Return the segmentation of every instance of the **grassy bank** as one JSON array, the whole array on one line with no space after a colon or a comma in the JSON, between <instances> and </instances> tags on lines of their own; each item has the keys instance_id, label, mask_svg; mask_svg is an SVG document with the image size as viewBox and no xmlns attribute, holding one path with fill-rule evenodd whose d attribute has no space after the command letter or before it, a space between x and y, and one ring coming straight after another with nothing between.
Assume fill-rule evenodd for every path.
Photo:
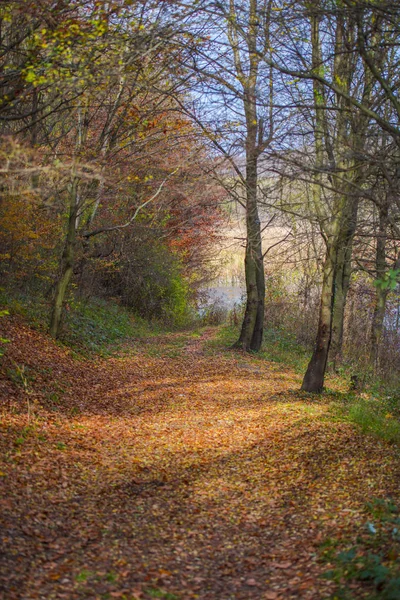
<instances>
[{"instance_id":1,"label":"grassy bank","mask_svg":"<svg viewBox=\"0 0 400 600\"><path fill-rule=\"evenodd\" d=\"M58 342L67 346L78 354L86 356L91 355L107 356L120 350L123 344L132 339L148 338L162 332L161 324L150 323L135 315L130 311L114 302L94 298L85 300L71 296L66 306L61 330ZM2 291L0 295L0 305L1 309L8 311L9 316L20 316L32 327L41 331L47 331L50 311L50 302L41 295L26 295Z\"/></svg>"},{"instance_id":2,"label":"grassy bank","mask_svg":"<svg viewBox=\"0 0 400 600\"><path fill-rule=\"evenodd\" d=\"M363 388L357 392L351 389L351 375L355 372L350 365L344 365L339 373L328 373L326 380L326 388L323 395L330 404L330 410L333 417L356 424L364 432L393 443L400 444L400 391L382 381L374 380L370 374L360 374L360 380L364 381ZM294 336L285 331L274 329L266 329L264 336L262 351L253 356L290 367L297 373L302 375L305 371L310 357L310 350L297 343ZM217 336L210 343L210 348L220 350L229 348L236 341L239 334L239 328L229 325L220 326Z\"/></svg>"}]
</instances>

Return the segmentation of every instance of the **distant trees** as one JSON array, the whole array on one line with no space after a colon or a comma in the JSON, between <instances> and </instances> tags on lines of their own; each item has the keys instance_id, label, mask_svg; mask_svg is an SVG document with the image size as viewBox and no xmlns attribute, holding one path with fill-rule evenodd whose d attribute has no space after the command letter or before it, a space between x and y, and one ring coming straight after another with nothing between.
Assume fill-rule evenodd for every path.
<instances>
[{"instance_id":1,"label":"distant trees","mask_svg":"<svg viewBox=\"0 0 400 600\"><path fill-rule=\"evenodd\" d=\"M384 175L373 154L388 136L398 145L398 102L394 90L398 88L396 72L399 38L398 23L400 11L393 3L374 5L363 1L333 5L322 0L319 2L275 5L278 36L273 40L274 52L264 60L284 76L294 110L303 113L311 126L312 136L305 134L312 143L312 155L303 159L304 170L299 169L301 158L293 147L297 174L313 183L312 213L318 220L326 248L318 331L314 352L304 378L302 388L307 391L319 392L322 388L329 355L336 362L340 356L343 334L344 312L352 267L352 246L357 227L357 217L360 202L375 200L381 202L371 190ZM396 153L391 155L390 161L397 161ZM297 127L293 143L296 146ZM376 239L383 238L378 231Z\"/></svg>"},{"instance_id":2,"label":"distant trees","mask_svg":"<svg viewBox=\"0 0 400 600\"><path fill-rule=\"evenodd\" d=\"M209 18L226 22L226 35L212 33L206 66L199 59L195 67L210 84L213 104L218 93L222 98L230 98L232 112L246 117L242 125L243 153L246 157L246 173L242 180L245 190L253 189L256 206L263 193L260 184L260 160L253 160L253 171L248 160L252 140L256 140L261 127L264 134L265 112L260 121L259 116L269 106L268 131L273 133L266 145L274 141L270 155L271 172L279 173L287 180L296 178L310 186L307 206L293 208L293 213L317 222L326 247L318 328L315 349L301 387L306 391L317 392L322 390L329 357L336 366L341 356L346 301L353 267L353 242L356 236L360 205L373 201L382 216L382 198L375 193L378 180L388 178L388 170L373 156L388 137L398 146L399 118L398 86L399 8L391 2L374 5L363 0L332 5L324 0L317 2L283 3L279 2L259 3L250 1L239 7L234 3L202 3L202 9ZM249 214L252 204L247 192L246 197L247 232L246 270L247 304L239 345L246 349L256 349L247 336L255 285L252 281L252 262L256 253L250 242L257 238ZM220 131L219 148L233 147L234 132L229 127ZM276 142L277 114L286 118L284 134L279 136L279 148ZM382 245L382 226L372 234L378 250ZM382 305L384 296L377 282L377 306ZM389 164L398 164L397 152L392 151L389 160ZM399 227L390 216L393 232ZM226 68L222 77L220 69L215 73L217 66ZM237 173L240 159L233 165ZM395 193L391 202L399 202ZM263 197L263 204L268 207L268 200ZM381 307L375 314L385 314ZM261 238L255 246L261 248ZM247 178L254 171L256 177ZM254 98L254 107L248 100ZM253 212L255 223L258 216Z\"/></svg>"},{"instance_id":3,"label":"distant trees","mask_svg":"<svg viewBox=\"0 0 400 600\"><path fill-rule=\"evenodd\" d=\"M226 174L218 179L233 200L244 207L246 218L245 279L246 285L246 305L240 335L235 346L246 351L258 351L262 343L264 320L265 286L264 261L262 246L262 221L259 210L259 181L262 157L273 142L279 121L274 112L274 82L269 68L265 67L262 57L264 52L269 53L272 0L251 0L245 3L232 0L217 2L210 0L198 4L196 16L189 30L196 41L193 45L186 44L185 69L194 74L195 86L194 106L188 111L208 137L212 146L222 160Z\"/></svg>"},{"instance_id":4,"label":"distant trees","mask_svg":"<svg viewBox=\"0 0 400 600\"><path fill-rule=\"evenodd\" d=\"M169 16L170 4L149 2L86 3L78 1L70 3L55 3L51 14L41 5L26 2L25 10L18 2L3 3L1 10L2 26L0 31L3 54L3 101L0 105L0 120L3 134L14 137L31 150L36 162L31 179L6 164L4 170L4 191L11 206L10 186L25 177L26 193L36 198L37 205L46 204L48 213L62 221L63 241L58 247L59 259L53 295L50 335L58 336L66 294L72 279L78 275L83 281L85 266L97 237L125 231L138 219L157 229L163 221L166 230L171 217L165 198L174 178L175 197L185 198L184 186L197 178L195 154L207 162L199 137L191 125L181 117L174 95L179 95L179 81L170 65L168 51L172 46L174 33ZM211 232L213 222L219 219L215 185L208 188L207 234ZM195 221L205 201L196 191L192 196L190 217ZM174 249L167 238L166 245L172 254L177 254L177 262L185 262L184 253ZM201 217L193 227L200 225L195 244L203 231ZM188 216L182 208L182 220Z\"/></svg>"},{"instance_id":5,"label":"distant trees","mask_svg":"<svg viewBox=\"0 0 400 600\"><path fill-rule=\"evenodd\" d=\"M191 282L205 278L209 237L214 240L221 215L217 206L225 193L244 208L246 225L245 271L246 305L237 347L252 352L261 348L265 313L265 258L275 244L263 251L263 235L272 218L284 225L279 247L294 246L299 263L311 255L313 286L320 275L320 305L315 346L302 386L305 391L320 392L329 362L336 369L342 358L347 299L355 273L365 273L374 297L369 334L371 360L377 369L388 298L399 276L400 204L398 189L400 170L400 8L391 0L375 3L364 0L282 2L278 0L201 0L195 3L180 1L54 2L50 13L44 3L4 1L0 8L0 122L2 162L0 237L4 273L36 263L39 273L46 273L53 304L50 331L55 338L59 332L63 308L71 281L89 293L89 279L96 290L115 294L134 307L148 305L150 313L162 312L161 304L171 291L168 285L179 271ZM156 286L146 290L148 279L137 275L147 261ZM38 232L49 231L53 244L41 244ZM15 223L25 205L18 234ZM304 252L304 239L313 247Z\"/></svg>"}]
</instances>

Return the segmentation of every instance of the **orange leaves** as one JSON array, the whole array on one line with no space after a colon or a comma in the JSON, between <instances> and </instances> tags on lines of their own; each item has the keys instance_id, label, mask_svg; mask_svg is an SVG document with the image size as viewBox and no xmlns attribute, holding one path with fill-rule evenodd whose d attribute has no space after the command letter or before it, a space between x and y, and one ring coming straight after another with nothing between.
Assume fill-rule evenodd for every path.
<instances>
[{"instance_id":1,"label":"orange leaves","mask_svg":"<svg viewBox=\"0 0 400 600\"><path fill-rule=\"evenodd\" d=\"M121 597L214 600L218 598L277 600L292 598L315 600L329 596L331 585L318 577L323 569L315 560L316 546L330 535L346 536L359 521L365 497L372 493L398 495L395 449L361 436L348 425L330 421L326 404L306 403L292 391L297 376L261 359L211 350L213 329L195 338L187 334L175 334L141 342L119 357L78 362L47 338L21 324L9 328L10 358L29 365L32 391L38 403L34 425L27 431L23 389L9 380L3 394L12 399L12 410L3 410L1 443L2 457L1 471L3 526L0 540L4 546L9 589L30 589L30 597ZM55 403L48 395L56 382L62 389Z\"/></svg>"},{"instance_id":2,"label":"orange leaves","mask_svg":"<svg viewBox=\"0 0 400 600\"><path fill-rule=\"evenodd\" d=\"M9 262L17 276L23 274L30 266L40 273L45 271L50 265L46 262L53 260L47 252L53 249L60 232L59 222L52 217L47 209L38 206L37 199L27 196L10 196L3 197L0 213L0 252L4 259Z\"/></svg>"}]
</instances>

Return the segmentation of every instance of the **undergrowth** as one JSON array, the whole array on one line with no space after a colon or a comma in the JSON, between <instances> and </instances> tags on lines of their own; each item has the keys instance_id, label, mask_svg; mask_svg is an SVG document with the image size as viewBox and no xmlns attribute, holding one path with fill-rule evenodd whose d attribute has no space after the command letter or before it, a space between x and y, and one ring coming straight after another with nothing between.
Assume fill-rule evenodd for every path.
<instances>
[{"instance_id":1,"label":"undergrowth","mask_svg":"<svg viewBox=\"0 0 400 600\"><path fill-rule=\"evenodd\" d=\"M66 303L61 330L59 338L59 342L71 348L79 355L99 355L106 356L120 350L123 344L129 340L142 339L157 335L162 329L159 324L149 323L142 318L132 314L132 312L114 302L97 299L83 300L70 295L69 301ZM0 306L5 308L11 316L16 315L22 316L28 324L39 330L46 331L48 327L50 309L48 300L39 295L6 294L3 290L0 294Z\"/></svg>"},{"instance_id":2,"label":"undergrowth","mask_svg":"<svg viewBox=\"0 0 400 600\"><path fill-rule=\"evenodd\" d=\"M363 598L370 600L400 600L400 519L398 507L389 499L374 498L365 505L365 518L364 522L355 535L353 540L346 542L339 538L329 538L324 540L319 549L319 557L321 562L329 565L329 569L322 576L336 583L336 590L331 600L349 600L354 598L350 586L356 582L363 585L364 591Z\"/></svg>"},{"instance_id":3,"label":"undergrowth","mask_svg":"<svg viewBox=\"0 0 400 600\"><path fill-rule=\"evenodd\" d=\"M382 396L368 397L367 394L363 394L364 397L352 394L344 395L339 402L336 399L331 405L331 414L338 417L349 421L359 426L364 433L368 433L392 443L400 443L400 430L399 409L400 403L398 397L388 397Z\"/></svg>"},{"instance_id":4,"label":"undergrowth","mask_svg":"<svg viewBox=\"0 0 400 600\"><path fill-rule=\"evenodd\" d=\"M277 329L266 329L264 332L263 344L260 352L254 353L254 357L285 365L291 367L295 372L300 373L305 370L309 356L309 352L302 346L297 343L294 337L287 332ZM231 347L237 341L240 331L239 327L227 324L220 327L214 339L210 340L207 346L211 349L223 350Z\"/></svg>"}]
</instances>

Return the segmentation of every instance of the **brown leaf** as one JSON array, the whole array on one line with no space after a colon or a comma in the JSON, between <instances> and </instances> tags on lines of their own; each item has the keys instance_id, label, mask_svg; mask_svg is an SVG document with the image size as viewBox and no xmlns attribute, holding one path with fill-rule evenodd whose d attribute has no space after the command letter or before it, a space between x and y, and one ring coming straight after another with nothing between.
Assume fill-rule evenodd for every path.
<instances>
[{"instance_id":1,"label":"brown leaf","mask_svg":"<svg viewBox=\"0 0 400 600\"><path fill-rule=\"evenodd\" d=\"M274 563L272 565L273 567L279 569L287 569L291 567L292 565L293 564L289 561L282 561L284 562Z\"/></svg>"}]
</instances>

